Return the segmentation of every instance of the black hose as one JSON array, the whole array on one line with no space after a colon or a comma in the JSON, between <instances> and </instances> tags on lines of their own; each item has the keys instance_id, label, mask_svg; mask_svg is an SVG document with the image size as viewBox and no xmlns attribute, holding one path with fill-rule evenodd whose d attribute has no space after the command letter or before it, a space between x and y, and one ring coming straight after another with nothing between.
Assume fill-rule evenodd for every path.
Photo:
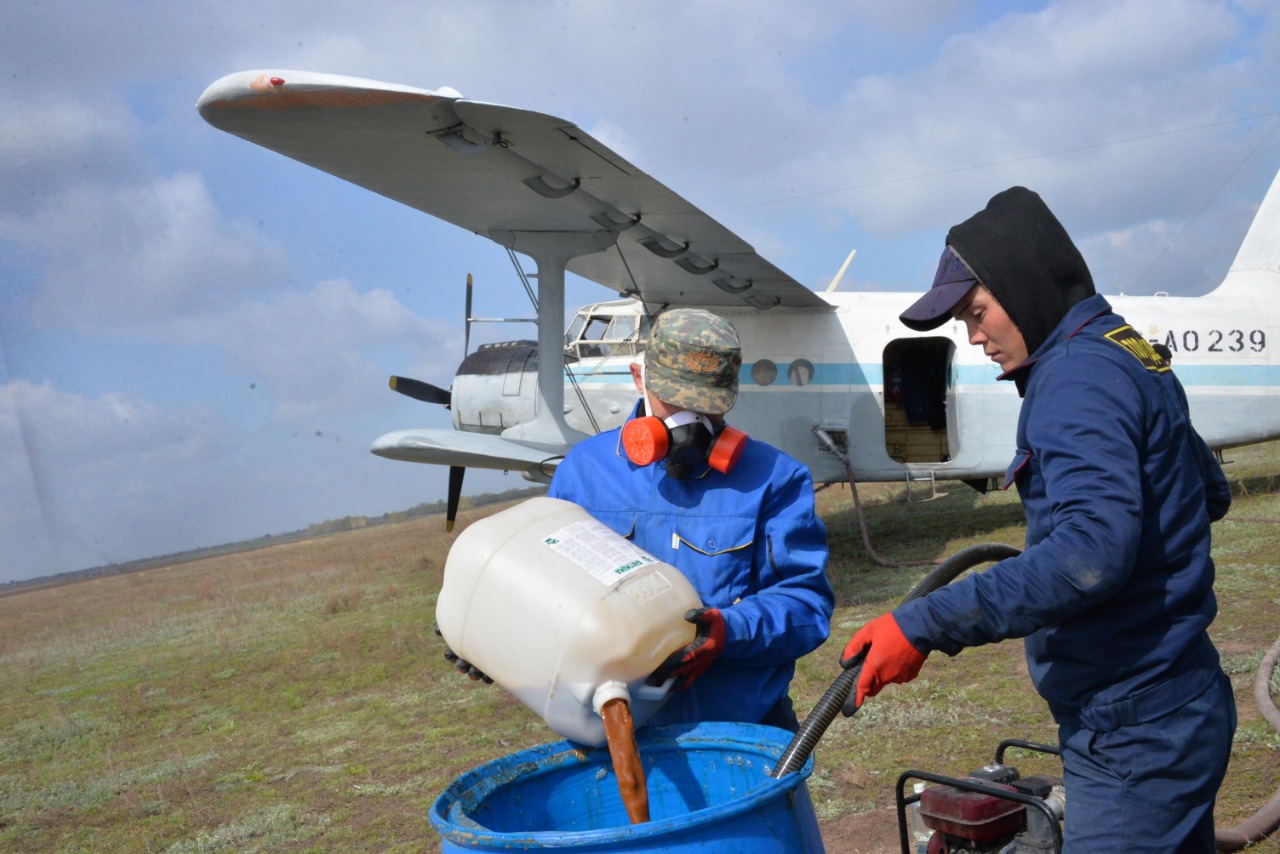
<instances>
[{"instance_id":1,"label":"black hose","mask_svg":"<svg viewBox=\"0 0 1280 854\"><path fill-rule=\"evenodd\" d=\"M1277 790L1270 800L1249 817L1232 828L1215 828L1215 840L1217 851L1235 851L1265 839L1280 826L1280 790ZM1255 680L1255 700L1262 716L1280 732L1280 712L1270 695L1270 681L1280 655L1280 638L1264 656Z\"/></svg>"},{"instance_id":2,"label":"black hose","mask_svg":"<svg viewBox=\"0 0 1280 854\"><path fill-rule=\"evenodd\" d=\"M818 742L845 703L860 674L862 663L859 659L856 664L842 671L816 704L780 757L772 773L773 778L780 778L801 769ZM1020 554L1020 549L1001 543L987 543L968 547L946 559L936 567L902 600L902 604L918 599L948 584L966 570L982 563L1002 560Z\"/></svg>"},{"instance_id":3,"label":"black hose","mask_svg":"<svg viewBox=\"0 0 1280 854\"><path fill-rule=\"evenodd\" d=\"M1022 551L1016 547L1001 543L985 543L968 547L951 556L942 562L908 593L902 604L921 598L948 584L969 568L988 562L995 562L1018 556Z\"/></svg>"},{"instance_id":4,"label":"black hose","mask_svg":"<svg viewBox=\"0 0 1280 854\"><path fill-rule=\"evenodd\" d=\"M858 489L856 475L850 459L825 429L815 428L814 433L824 448L841 460L846 472L854 504L857 519L864 547L871 559L878 565L890 568L906 568L937 565L939 561L927 560L900 562L890 561L880 556L872 546Z\"/></svg>"}]
</instances>

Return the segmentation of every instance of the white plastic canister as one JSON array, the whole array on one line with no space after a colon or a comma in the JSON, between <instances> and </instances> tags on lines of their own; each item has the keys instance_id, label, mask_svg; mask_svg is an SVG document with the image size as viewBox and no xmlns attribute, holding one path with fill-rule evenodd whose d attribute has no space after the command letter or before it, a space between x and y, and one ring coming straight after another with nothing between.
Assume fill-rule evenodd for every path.
<instances>
[{"instance_id":1,"label":"white plastic canister","mask_svg":"<svg viewBox=\"0 0 1280 854\"><path fill-rule=\"evenodd\" d=\"M598 707L617 695L629 699L634 724L641 725L665 703L671 685L647 686L645 680L669 654L694 640L696 629L682 618L687 610L702 606L699 596L682 573L632 544L571 502L540 496L471 524L457 539L448 555L436 612L437 625L449 647L531 708L560 736L586 745L601 746L607 743Z\"/></svg>"}]
</instances>

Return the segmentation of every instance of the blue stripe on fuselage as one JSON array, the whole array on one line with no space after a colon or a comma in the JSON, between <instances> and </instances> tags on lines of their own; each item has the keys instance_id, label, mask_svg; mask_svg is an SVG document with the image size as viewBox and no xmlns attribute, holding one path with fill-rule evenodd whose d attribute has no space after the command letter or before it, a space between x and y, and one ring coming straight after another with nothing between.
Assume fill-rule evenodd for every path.
<instances>
[{"instance_id":1,"label":"blue stripe on fuselage","mask_svg":"<svg viewBox=\"0 0 1280 854\"><path fill-rule=\"evenodd\" d=\"M1280 366L1264 365L1179 365L1175 364L1175 372L1185 387L1280 387ZM814 363L811 381L802 385L830 387L877 386L883 384L883 365L854 363ZM993 365L953 365L954 383L969 386L995 383L1000 373L999 366ZM632 382L629 371L581 371L571 368L576 381L607 384ZM788 365L779 365L777 376L771 386L796 387L787 371ZM755 385L751 375L751 364L744 364L739 373L739 385L746 387Z\"/></svg>"}]
</instances>

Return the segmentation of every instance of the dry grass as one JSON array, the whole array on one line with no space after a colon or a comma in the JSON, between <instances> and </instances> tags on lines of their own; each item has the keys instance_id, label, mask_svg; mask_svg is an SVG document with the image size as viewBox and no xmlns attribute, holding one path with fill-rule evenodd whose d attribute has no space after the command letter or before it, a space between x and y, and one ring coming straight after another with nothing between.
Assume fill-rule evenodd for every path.
<instances>
[{"instance_id":1,"label":"dry grass","mask_svg":"<svg viewBox=\"0 0 1280 854\"><path fill-rule=\"evenodd\" d=\"M452 778L477 764L553 737L542 722L499 689L474 686L447 667L430 623L449 542L437 517L0 598L0 851L417 851L438 846L425 811ZM917 682L886 691L850 722L839 718L824 736L810 787L831 848L837 829L890 803L895 777L909 768L959 774L985 762L1002 737L1053 742L1054 729L1026 677L1019 644L1010 643L932 659ZM1219 809L1220 822L1232 824L1271 796L1280 770L1280 738L1258 717L1252 703L1253 670L1280 630L1276 559L1280 524L1226 521L1216 529L1221 614L1213 629L1236 687L1242 723ZM943 500L907 507L895 501L900 490L882 486L862 489L874 546L888 558L940 557L972 543L996 540L1021 544L1021 516L1013 495L981 496L955 484ZM845 486L819 494L833 545L831 573L839 598L835 632L825 647L801 662L795 690L797 708L807 711L836 674L838 652L854 627L895 603L925 570L879 568L866 557ZM1280 518L1276 444L1233 451L1230 472L1239 493L1231 518ZM463 513L461 526L496 508Z\"/></svg>"}]
</instances>

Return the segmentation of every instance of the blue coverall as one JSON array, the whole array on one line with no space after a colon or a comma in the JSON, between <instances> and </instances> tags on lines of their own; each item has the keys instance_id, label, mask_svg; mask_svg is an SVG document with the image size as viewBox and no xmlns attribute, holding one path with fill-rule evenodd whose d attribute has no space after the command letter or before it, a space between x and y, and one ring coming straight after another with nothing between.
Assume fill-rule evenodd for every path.
<instances>
[{"instance_id":1,"label":"blue coverall","mask_svg":"<svg viewBox=\"0 0 1280 854\"><path fill-rule=\"evenodd\" d=\"M1018 449L1005 485L1017 484L1027 522L1025 552L893 611L906 638L921 652L940 650L955 655L961 648L1023 636L1031 677L1059 723L1067 796L1066 847L1100 851L1213 851L1212 818L1214 796L1224 776L1236 721L1233 695L1206 630L1216 614L1209 523L1226 515L1231 489L1212 453L1190 424L1185 393L1173 373L1099 294L1076 304L1028 361L1001 378L1014 380L1024 398L1017 428Z\"/></svg>"},{"instance_id":2,"label":"blue coverall","mask_svg":"<svg viewBox=\"0 0 1280 854\"><path fill-rule=\"evenodd\" d=\"M684 481L667 476L661 462L638 467L620 447L620 430L609 431L580 442L558 467L548 494L579 504L606 525L687 576L706 606L720 609L726 622L726 649L689 689L675 693L649 725L710 721L761 723L796 728L788 694L796 659L818 648L827 638L835 597L825 573L828 550L825 528L815 512L813 484L808 469L767 443L749 440L739 461L727 475L701 465Z\"/></svg>"}]
</instances>

